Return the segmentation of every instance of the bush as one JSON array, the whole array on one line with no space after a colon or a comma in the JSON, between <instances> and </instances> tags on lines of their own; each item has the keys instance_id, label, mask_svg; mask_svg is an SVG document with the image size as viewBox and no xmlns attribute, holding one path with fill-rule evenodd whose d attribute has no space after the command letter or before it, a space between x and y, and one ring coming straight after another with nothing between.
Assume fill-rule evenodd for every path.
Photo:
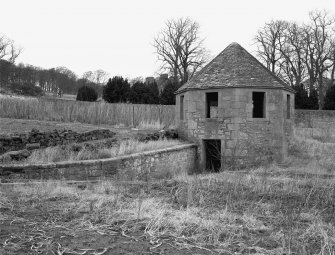
<instances>
[{"instance_id":1,"label":"bush","mask_svg":"<svg viewBox=\"0 0 335 255\"><path fill-rule=\"evenodd\" d=\"M130 89L129 97L128 98L131 103L136 104L158 104L159 102L159 93L157 85L155 82L153 83L146 84L142 82L138 81L134 83Z\"/></svg>"},{"instance_id":2,"label":"bush","mask_svg":"<svg viewBox=\"0 0 335 255\"><path fill-rule=\"evenodd\" d=\"M83 86L78 89L77 96L76 100L81 101L88 101L93 102L97 100L98 96L97 92L92 88L87 86Z\"/></svg>"},{"instance_id":3,"label":"bush","mask_svg":"<svg viewBox=\"0 0 335 255\"><path fill-rule=\"evenodd\" d=\"M24 95L29 96L40 96L44 94L43 90L39 87L36 86L32 84L26 83L22 84L11 84L10 87L11 91L16 94Z\"/></svg>"},{"instance_id":4,"label":"bush","mask_svg":"<svg viewBox=\"0 0 335 255\"><path fill-rule=\"evenodd\" d=\"M325 110L335 110L335 85L333 85L329 87L326 94L325 98L324 107Z\"/></svg>"},{"instance_id":5,"label":"bush","mask_svg":"<svg viewBox=\"0 0 335 255\"><path fill-rule=\"evenodd\" d=\"M318 94L316 90L314 89L308 92L308 91L303 84L299 84L301 85L293 86L293 90L294 88L296 92L295 97L295 109L318 109Z\"/></svg>"},{"instance_id":6,"label":"bush","mask_svg":"<svg viewBox=\"0 0 335 255\"><path fill-rule=\"evenodd\" d=\"M106 102L111 103L117 103L124 102L124 103L128 101L130 89L130 85L127 80L120 76L116 76L111 79L110 78L108 82L103 88L103 98Z\"/></svg>"},{"instance_id":7,"label":"bush","mask_svg":"<svg viewBox=\"0 0 335 255\"><path fill-rule=\"evenodd\" d=\"M160 103L164 105L174 105L175 103L175 97L176 97L174 93L176 92L179 87L178 84L172 83L174 82L169 81L164 88L160 96Z\"/></svg>"}]
</instances>

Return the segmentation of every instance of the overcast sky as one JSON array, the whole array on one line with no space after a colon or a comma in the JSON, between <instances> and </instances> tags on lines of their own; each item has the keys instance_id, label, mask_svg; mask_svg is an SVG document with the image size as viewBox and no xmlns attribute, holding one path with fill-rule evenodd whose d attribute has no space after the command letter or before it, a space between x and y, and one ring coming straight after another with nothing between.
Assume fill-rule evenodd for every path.
<instances>
[{"instance_id":1,"label":"overcast sky","mask_svg":"<svg viewBox=\"0 0 335 255\"><path fill-rule=\"evenodd\" d=\"M267 0L164 0L68 0L0 0L0 33L7 35L25 49L17 61L45 68L65 66L81 76L84 71L103 69L112 75L120 75L130 78L152 76L156 75L159 67L152 43L155 35L163 28L166 21L171 18L188 17L200 24L201 35L205 40L205 45L212 55L216 55L232 42L237 42L251 52L255 49L252 40L258 28L271 19L282 19L301 22L307 21L309 11L316 9L325 9L335 15L335 0L279 0L275 1Z\"/></svg>"}]
</instances>

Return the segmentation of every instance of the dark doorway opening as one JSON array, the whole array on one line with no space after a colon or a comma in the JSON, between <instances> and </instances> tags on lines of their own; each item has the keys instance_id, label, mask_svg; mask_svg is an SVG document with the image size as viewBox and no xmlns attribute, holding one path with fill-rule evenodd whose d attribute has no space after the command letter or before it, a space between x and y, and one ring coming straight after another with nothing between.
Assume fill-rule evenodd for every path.
<instances>
[{"instance_id":1,"label":"dark doorway opening","mask_svg":"<svg viewBox=\"0 0 335 255\"><path fill-rule=\"evenodd\" d=\"M265 118L265 92L254 92L252 93L253 107L253 118Z\"/></svg>"},{"instance_id":2,"label":"dark doorway opening","mask_svg":"<svg viewBox=\"0 0 335 255\"><path fill-rule=\"evenodd\" d=\"M217 172L220 171L221 167L221 140L204 140L205 155L206 163L206 170Z\"/></svg>"}]
</instances>

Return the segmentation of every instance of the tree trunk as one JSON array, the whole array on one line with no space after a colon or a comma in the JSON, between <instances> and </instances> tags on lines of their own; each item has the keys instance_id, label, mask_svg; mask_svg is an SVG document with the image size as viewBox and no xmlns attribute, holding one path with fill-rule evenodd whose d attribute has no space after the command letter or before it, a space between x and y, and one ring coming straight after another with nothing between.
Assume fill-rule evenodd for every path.
<instances>
[{"instance_id":1,"label":"tree trunk","mask_svg":"<svg viewBox=\"0 0 335 255\"><path fill-rule=\"evenodd\" d=\"M318 79L319 97L319 101L318 99L319 106L319 110L322 110L324 105L324 100L323 85L323 81L322 76Z\"/></svg>"},{"instance_id":2,"label":"tree trunk","mask_svg":"<svg viewBox=\"0 0 335 255\"><path fill-rule=\"evenodd\" d=\"M176 67L175 67L173 71L174 75L173 80L174 78L174 83L177 84L179 84L178 75L178 71Z\"/></svg>"}]
</instances>

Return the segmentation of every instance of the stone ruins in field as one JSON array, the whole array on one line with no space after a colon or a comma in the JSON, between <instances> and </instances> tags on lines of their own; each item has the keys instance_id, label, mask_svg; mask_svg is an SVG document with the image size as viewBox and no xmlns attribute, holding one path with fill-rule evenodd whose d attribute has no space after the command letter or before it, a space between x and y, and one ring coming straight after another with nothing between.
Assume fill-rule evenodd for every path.
<instances>
[{"instance_id":1,"label":"stone ruins in field","mask_svg":"<svg viewBox=\"0 0 335 255\"><path fill-rule=\"evenodd\" d=\"M273 160L282 161L287 155L288 140L293 131L294 115L294 90L267 69L253 56L237 43L232 43L217 56L188 82L181 87L176 93L176 115L179 133L186 138L197 143L199 147L199 161L201 169L211 169L218 170L227 166L233 167L254 164L266 160Z\"/></svg>"}]
</instances>

